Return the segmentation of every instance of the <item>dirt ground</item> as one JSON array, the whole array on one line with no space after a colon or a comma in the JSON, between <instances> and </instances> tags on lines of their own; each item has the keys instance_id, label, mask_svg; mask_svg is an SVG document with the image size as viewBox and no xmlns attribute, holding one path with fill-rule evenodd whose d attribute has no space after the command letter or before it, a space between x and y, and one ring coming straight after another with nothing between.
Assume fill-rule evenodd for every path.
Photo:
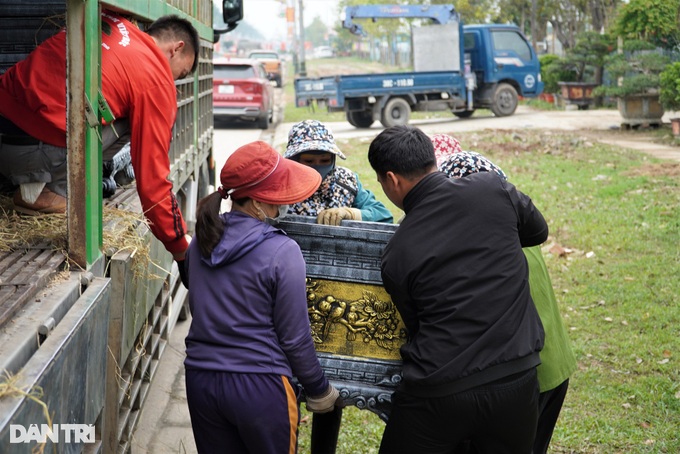
<instances>
[{"instance_id":1,"label":"dirt ground","mask_svg":"<svg viewBox=\"0 0 680 454\"><path fill-rule=\"evenodd\" d=\"M513 116L496 118L491 114L484 116L475 116L469 119L441 118L422 120L411 120L411 124L420 128L428 134L439 133L447 133L454 136L458 133L489 130L512 130L520 134L524 131L552 131L556 133L569 131L586 140L636 150L667 161L661 164L649 164L649 174L657 174L661 173L672 176L680 175L680 141L673 139L669 125L671 119L668 113L664 118L664 125L661 130L648 129L626 130L621 128L621 118L618 110L604 109L581 111L539 111L521 105ZM371 128L359 129L344 122L331 122L327 124L338 140L354 138L372 138L384 128L377 121ZM285 145L292 123L280 123L277 128L273 140L275 146Z\"/></svg>"},{"instance_id":2,"label":"dirt ground","mask_svg":"<svg viewBox=\"0 0 680 454\"><path fill-rule=\"evenodd\" d=\"M470 119L442 118L426 120L412 120L410 123L421 128L427 133L448 133L454 135L458 132L491 129L515 130L519 131L533 129L578 132L579 136L586 137L590 140L630 149L634 149L671 162L658 165L651 165L650 171L659 171L674 176L680 174L680 139L674 139L670 131L670 118L680 116L680 112L666 113L663 118L664 125L661 130L645 129L627 130L621 127L622 119L617 109L570 110L540 111L524 106L519 106L515 114L508 117L494 117L489 111L487 115L479 115L480 111ZM376 73L400 70L374 62L328 59L310 60L306 63L307 77L322 77L337 74ZM384 128L377 122L369 129L357 129L345 122L328 123L337 138L373 137ZM274 145L285 144L287 140L287 133L293 124L283 123L278 126L273 138Z\"/></svg>"}]
</instances>

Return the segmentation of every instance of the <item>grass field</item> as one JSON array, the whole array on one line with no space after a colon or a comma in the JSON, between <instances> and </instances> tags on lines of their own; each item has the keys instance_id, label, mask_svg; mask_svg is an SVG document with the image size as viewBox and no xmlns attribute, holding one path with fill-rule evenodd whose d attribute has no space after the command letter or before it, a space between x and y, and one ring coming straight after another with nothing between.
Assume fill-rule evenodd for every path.
<instances>
[{"instance_id":1,"label":"grass field","mask_svg":"<svg viewBox=\"0 0 680 454\"><path fill-rule=\"evenodd\" d=\"M465 149L483 153L501 167L520 190L530 195L549 223L551 234L543 248L565 324L569 331L579 367L570 380L570 389L555 432L550 453L680 453L680 242L680 163L656 160L640 152L603 145L576 133L542 131L484 131L456 134L452 131L441 130L455 135ZM384 425L377 415L349 407L345 412L337 454L377 453ZM349 159L342 164L358 173L363 184L388 206L397 220L403 215L384 195L365 156L371 139L353 139L337 143ZM284 116L286 122L315 118L321 121L343 121L343 113L330 114L294 108L292 101L287 103ZM303 418L300 434L300 452L309 452L311 419ZM656 141L678 146L678 141L663 130L639 132ZM292 100L293 90L291 82L285 87L287 100ZM435 115L452 115L446 111Z\"/></svg>"},{"instance_id":2,"label":"grass field","mask_svg":"<svg viewBox=\"0 0 680 454\"><path fill-rule=\"evenodd\" d=\"M464 148L481 152L500 165L519 189L530 195L550 225L551 235L543 248L563 316L580 366L571 379L570 389L552 443L553 453L680 453L680 302L680 164L654 160L638 152L597 144L577 135L553 132L484 131L457 135ZM377 452L384 425L373 413L346 408L338 448L338 454ZM359 173L362 183L389 207L397 220L402 214L384 196L366 159L369 140L353 140L338 143L349 159L343 164ZM308 452L309 424L301 426L300 452Z\"/></svg>"}]
</instances>

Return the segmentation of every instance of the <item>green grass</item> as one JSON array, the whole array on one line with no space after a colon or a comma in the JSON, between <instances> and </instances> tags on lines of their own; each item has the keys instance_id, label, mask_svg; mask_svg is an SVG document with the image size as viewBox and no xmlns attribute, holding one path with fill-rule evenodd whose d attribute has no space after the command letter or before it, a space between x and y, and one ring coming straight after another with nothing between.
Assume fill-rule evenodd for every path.
<instances>
[{"instance_id":1,"label":"green grass","mask_svg":"<svg viewBox=\"0 0 680 454\"><path fill-rule=\"evenodd\" d=\"M641 153L589 142L567 132L485 131L455 135L464 147L483 153L500 166L519 189L530 195L549 223L551 235L543 248L558 300L580 366L570 380L570 389L553 438L552 453L680 453L680 218L680 184L677 163L657 161ZM372 413L351 408L346 410L337 454L377 452L384 424ZM387 205L397 220L403 213L386 200L367 161L368 140L353 139L338 143L349 159L343 164L359 173L362 183ZM308 452L310 425L302 424L300 432L300 452ZM548 252L555 243L571 251L561 258Z\"/></svg>"}]
</instances>

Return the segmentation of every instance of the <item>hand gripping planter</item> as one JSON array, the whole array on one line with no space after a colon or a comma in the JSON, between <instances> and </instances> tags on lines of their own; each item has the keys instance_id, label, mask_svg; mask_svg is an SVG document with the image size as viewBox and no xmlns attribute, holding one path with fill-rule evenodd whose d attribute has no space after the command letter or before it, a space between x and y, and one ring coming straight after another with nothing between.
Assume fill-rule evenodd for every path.
<instances>
[{"instance_id":1,"label":"hand gripping planter","mask_svg":"<svg viewBox=\"0 0 680 454\"><path fill-rule=\"evenodd\" d=\"M391 404L391 395L401 381L401 361L399 347L405 342L406 332L397 310L382 285L380 267L382 250L398 225L380 223L343 221L341 226L317 225L314 217L286 216L277 225L299 244L306 262L308 312L318 357L327 376L340 392L345 404L372 411L384 421L388 420Z\"/></svg>"}]
</instances>

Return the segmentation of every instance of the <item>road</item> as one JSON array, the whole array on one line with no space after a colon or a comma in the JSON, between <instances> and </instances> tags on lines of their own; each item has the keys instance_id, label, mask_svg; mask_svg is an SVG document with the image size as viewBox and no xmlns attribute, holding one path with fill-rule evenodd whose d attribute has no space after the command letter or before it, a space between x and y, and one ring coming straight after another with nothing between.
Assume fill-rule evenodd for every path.
<instances>
[{"instance_id":1,"label":"road","mask_svg":"<svg viewBox=\"0 0 680 454\"><path fill-rule=\"evenodd\" d=\"M495 117L490 112L488 116L475 116L469 119L443 118L424 120L413 120L409 123L418 127L428 134L439 133L447 133L454 136L458 133L491 129L500 130L513 130L536 129L574 131L579 131L594 140L621 147L635 149L660 158L680 161L680 148L666 146L654 143L642 134L619 134L622 118L616 109L537 111L524 106L519 106L515 114L507 117ZM374 137L384 129L380 122L375 122L371 128L362 129L356 128L344 121L327 123L337 140ZM287 134L293 123L283 123L278 126L272 142L275 148L280 149L287 143ZM670 123L670 118L678 115L674 112L664 114L663 123Z\"/></svg>"}]
</instances>

